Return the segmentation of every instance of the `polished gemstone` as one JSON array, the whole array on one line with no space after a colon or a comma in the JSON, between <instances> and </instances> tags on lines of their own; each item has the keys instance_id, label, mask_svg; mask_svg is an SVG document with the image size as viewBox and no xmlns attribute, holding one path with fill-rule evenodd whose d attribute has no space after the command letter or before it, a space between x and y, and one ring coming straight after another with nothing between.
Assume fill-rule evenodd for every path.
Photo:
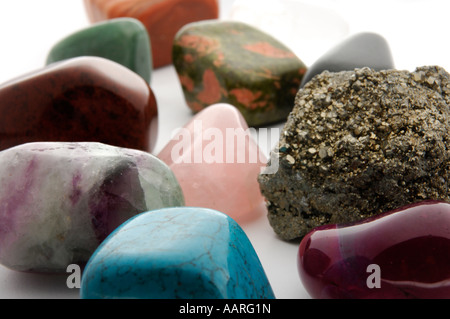
<instances>
[{"instance_id":1,"label":"polished gemstone","mask_svg":"<svg viewBox=\"0 0 450 319\"><path fill-rule=\"evenodd\" d=\"M299 273L304 286L313 298L386 299L450 299L450 204L437 201L424 201L397 209L363 221L349 225L330 225L319 227L308 234L300 244L298 264Z\"/></svg>"},{"instance_id":2,"label":"polished gemstone","mask_svg":"<svg viewBox=\"0 0 450 319\"><path fill-rule=\"evenodd\" d=\"M84 0L89 19L93 23L115 18L124 17L134 18L142 22L145 26L150 36L152 50L153 64L155 68L161 67L172 63L171 51L174 37L180 28L189 23L202 20L217 19L219 15L219 8L217 0L127 0Z\"/></svg>"},{"instance_id":3,"label":"polished gemstone","mask_svg":"<svg viewBox=\"0 0 450 319\"><path fill-rule=\"evenodd\" d=\"M158 125L157 118L158 112L156 99L149 85L138 75L118 63L100 57L79 57L52 64L44 68L10 81L0 86L0 150L26 143L44 141L67 142L99 142L120 147L151 151L156 143Z\"/></svg>"},{"instance_id":4,"label":"polished gemstone","mask_svg":"<svg viewBox=\"0 0 450 319\"><path fill-rule=\"evenodd\" d=\"M322 56L310 66L302 81L301 88L316 75L321 73L326 70L330 72L351 71L358 68L368 67L377 71L386 70L395 68L393 59L389 45L385 38L378 34L370 32L364 32L353 35L337 45Z\"/></svg>"},{"instance_id":5,"label":"polished gemstone","mask_svg":"<svg viewBox=\"0 0 450 319\"><path fill-rule=\"evenodd\" d=\"M215 104L199 113L183 128L178 131L158 156L162 160L170 167L176 176L184 192L187 206L203 207L218 210L228 215L240 223L254 219L266 213L264 200L260 192L257 178L262 168L266 166L268 160L259 148L240 112L232 106L227 104Z\"/></svg>"},{"instance_id":6,"label":"polished gemstone","mask_svg":"<svg viewBox=\"0 0 450 319\"><path fill-rule=\"evenodd\" d=\"M65 272L69 264L85 264L98 246L113 230L131 217L149 210L185 205L181 189L172 172L163 162L146 152L116 147L98 143L76 143L46 142L25 144L0 152L0 263L12 270L38 272Z\"/></svg>"},{"instance_id":7,"label":"polished gemstone","mask_svg":"<svg viewBox=\"0 0 450 319\"><path fill-rule=\"evenodd\" d=\"M81 286L81 298L86 299L264 299L274 299L274 294L258 257L251 243L244 232L237 223L223 213L203 208L193 208L183 207L150 211L133 218L121 226L104 241L90 259L83 274Z\"/></svg>"},{"instance_id":8,"label":"polished gemstone","mask_svg":"<svg viewBox=\"0 0 450 319\"><path fill-rule=\"evenodd\" d=\"M291 50L271 36L245 23L215 20L188 24L175 37L173 53L174 64L188 105L195 113L215 103L229 103L239 109L249 126L257 126L284 121L292 109L293 103L306 69L305 65Z\"/></svg>"},{"instance_id":9,"label":"polished gemstone","mask_svg":"<svg viewBox=\"0 0 450 319\"><path fill-rule=\"evenodd\" d=\"M72 34L63 39L56 44L54 46L48 54L46 63L49 64L59 61L81 56L94 56L106 58L121 64L140 75L149 83L151 79L152 67L152 61L150 41L149 36L145 27L140 21L130 18L117 18L105 22L101 22Z\"/></svg>"}]
</instances>

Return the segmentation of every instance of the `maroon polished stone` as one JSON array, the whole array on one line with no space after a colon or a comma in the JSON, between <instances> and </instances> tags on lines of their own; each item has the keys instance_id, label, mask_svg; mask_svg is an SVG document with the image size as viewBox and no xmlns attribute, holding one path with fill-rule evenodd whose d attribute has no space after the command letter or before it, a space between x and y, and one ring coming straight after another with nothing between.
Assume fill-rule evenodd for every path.
<instances>
[{"instance_id":1,"label":"maroon polished stone","mask_svg":"<svg viewBox=\"0 0 450 319\"><path fill-rule=\"evenodd\" d=\"M328 225L317 228L305 236L300 245L298 259L299 274L305 288L313 298L352 299L445 299L450 298L450 204L437 201L426 201L403 207L351 225Z\"/></svg>"},{"instance_id":2,"label":"maroon polished stone","mask_svg":"<svg viewBox=\"0 0 450 319\"><path fill-rule=\"evenodd\" d=\"M158 111L155 97L150 87L139 75L112 61L95 57L81 57L49 65L42 69L10 81L0 86L0 150L30 142L46 141L61 142L99 142L110 145L147 151L152 151L156 141Z\"/></svg>"}]
</instances>

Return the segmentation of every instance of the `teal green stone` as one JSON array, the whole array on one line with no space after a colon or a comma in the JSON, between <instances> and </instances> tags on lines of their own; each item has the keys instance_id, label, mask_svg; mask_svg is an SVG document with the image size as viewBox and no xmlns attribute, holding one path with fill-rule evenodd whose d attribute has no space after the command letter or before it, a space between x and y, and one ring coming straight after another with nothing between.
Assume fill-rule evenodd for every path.
<instances>
[{"instance_id":1,"label":"teal green stone","mask_svg":"<svg viewBox=\"0 0 450 319\"><path fill-rule=\"evenodd\" d=\"M150 39L149 35L144 25L138 20L131 18L118 18L96 24L72 34L63 39L52 48L48 55L46 65L56 62L76 57L85 56L95 56L105 58L118 63L128 68L138 74L149 83L151 79L153 68Z\"/></svg>"},{"instance_id":2,"label":"teal green stone","mask_svg":"<svg viewBox=\"0 0 450 319\"><path fill-rule=\"evenodd\" d=\"M141 214L131 219L115 230L98 248L89 261L84 271L81 286L81 298L86 299L275 299L273 291L258 257L248 237L236 222L221 212L204 208L179 207L156 210Z\"/></svg>"}]
</instances>

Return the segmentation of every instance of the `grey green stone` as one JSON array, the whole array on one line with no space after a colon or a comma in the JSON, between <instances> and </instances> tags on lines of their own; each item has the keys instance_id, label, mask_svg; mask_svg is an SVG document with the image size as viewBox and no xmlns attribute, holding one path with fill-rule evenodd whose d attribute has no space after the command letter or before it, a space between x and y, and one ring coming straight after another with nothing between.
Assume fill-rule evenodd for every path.
<instances>
[{"instance_id":1,"label":"grey green stone","mask_svg":"<svg viewBox=\"0 0 450 319\"><path fill-rule=\"evenodd\" d=\"M95 56L109 59L122 65L137 73L145 80L149 83L153 69L153 65L150 40L149 35L144 25L138 20L131 18L118 18L96 24L76 32L68 36L53 46L48 55L46 65L56 62L80 56Z\"/></svg>"},{"instance_id":2,"label":"grey green stone","mask_svg":"<svg viewBox=\"0 0 450 319\"><path fill-rule=\"evenodd\" d=\"M395 69L394 60L388 43L385 38L378 34L370 32L362 32L351 36L327 52L311 65L302 80L301 88L316 75L326 71L333 72L348 71L352 71L357 68L369 67L378 71L390 69Z\"/></svg>"}]
</instances>

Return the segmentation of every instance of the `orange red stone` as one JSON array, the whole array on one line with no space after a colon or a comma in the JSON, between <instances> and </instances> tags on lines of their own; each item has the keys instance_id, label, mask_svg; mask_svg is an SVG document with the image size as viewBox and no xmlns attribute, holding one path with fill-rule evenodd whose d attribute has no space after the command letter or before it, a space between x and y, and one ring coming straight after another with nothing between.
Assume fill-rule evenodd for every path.
<instances>
[{"instance_id":1,"label":"orange red stone","mask_svg":"<svg viewBox=\"0 0 450 319\"><path fill-rule=\"evenodd\" d=\"M153 64L155 68L161 67L172 63L171 54L173 39L180 28L189 23L202 20L217 19L219 14L218 0L109 0L84 0L88 16L92 23L120 17L130 17L139 20L145 25L150 36L152 48Z\"/></svg>"}]
</instances>

